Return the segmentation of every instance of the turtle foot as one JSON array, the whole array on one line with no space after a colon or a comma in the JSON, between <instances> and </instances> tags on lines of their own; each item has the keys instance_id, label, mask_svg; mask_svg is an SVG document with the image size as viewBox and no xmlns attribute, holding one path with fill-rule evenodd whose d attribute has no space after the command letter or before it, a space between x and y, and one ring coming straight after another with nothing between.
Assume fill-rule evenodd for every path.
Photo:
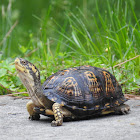
<instances>
[{"instance_id":1,"label":"turtle foot","mask_svg":"<svg viewBox=\"0 0 140 140\"><path fill-rule=\"evenodd\" d=\"M29 115L29 120L40 120L40 115L38 114L30 116Z\"/></svg>"},{"instance_id":2,"label":"turtle foot","mask_svg":"<svg viewBox=\"0 0 140 140\"><path fill-rule=\"evenodd\" d=\"M117 107L115 107L115 113L118 114L126 115L127 114L130 112L130 106L126 104L123 104Z\"/></svg>"},{"instance_id":3,"label":"turtle foot","mask_svg":"<svg viewBox=\"0 0 140 140\"><path fill-rule=\"evenodd\" d=\"M51 122L51 126L54 127L61 126L63 122L62 120L56 120L58 121L53 121Z\"/></svg>"}]
</instances>

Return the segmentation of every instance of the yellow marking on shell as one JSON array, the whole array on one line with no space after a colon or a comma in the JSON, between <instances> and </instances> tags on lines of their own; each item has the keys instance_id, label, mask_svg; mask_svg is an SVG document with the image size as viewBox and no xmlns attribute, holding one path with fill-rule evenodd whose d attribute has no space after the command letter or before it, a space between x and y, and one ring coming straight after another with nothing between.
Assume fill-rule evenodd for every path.
<instances>
[{"instance_id":1,"label":"yellow marking on shell","mask_svg":"<svg viewBox=\"0 0 140 140\"><path fill-rule=\"evenodd\" d=\"M87 106L82 107L85 109L87 109Z\"/></svg>"},{"instance_id":2,"label":"yellow marking on shell","mask_svg":"<svg viewBox=\"0 0 140 140\"><path fill-rule=\"evenodd\" d=\"M66 73L62 71L60 74L60 75L64 75Z\"/></svg>"},{"instance_id":3,"label":"yellow marking on shell","mask_svg":"<svg viewBox=\"0 0 140 140\"><path fill-rule=\"evenodd\" d=\"M71 90L67 90L67 94L69 95L73 95L73 90L69 89Z\"/></svg>"},{"instance_id":4,"label":"yellow marking on shell","mask_svg":"<svg viewBox=\"0 0 140 140\"><path fill-rule=\"evenodd\" d=\"M76 108L76 106L72 106L72 109L75 110Z\"/></svg>"},{"instance_id":5,"label":"yellow marking on shell","mask_svg":"<svg viewBox=\"0 0 140 140\"><path fill-rule=\"evenodd\" d=\"M121 98L120 100L124 102L124 99Z\"/></svg>"},{"instance_id":6,"label":"yellow marking on shell","mask_svg":"<svg viewBox=\"0 0 140 140\"><path fill-rule=\"evenodd\" d=\"M64 70L62 71L69 72L69 70L68 70Z\"/></svg>"},{"instance_id":7,"label":"yellow marking on shell","mask_svg":"<svg viewBox=\"0 0 140 140\"><path fill-rule=\"evenodd\" d=\"M58 85L58 90L63 93L63 92L68 95L71 96L80 96L81 95L81 91L78 87L78 84L76 80L72 77L67 77L62 83L62 87L60 84L60 88Z\"/></svg>"},{"instance_id":8,"label":"yellow marking on shell","mask_svg":"<svg viewBox=\"0 0 140 140\"><path fill-rule=\"evenodd\" d=\"M98 110L100 107L100 105L96 105L95 108L95 110Z\"/></svg>"},{"instance_id":9,"label":"yellow marking on shell","mask_svg":"<svg viewBox=\"0 0 140 140\"><path fill-rule=\"evenodd\" d=\"M53 84L58 78L59 77L54 76L50 77L50 79L49 84Z\"/></svg>"},{"instance_id":10,"label":"yellow marking on shell","mask_svg":"<svg viewBox=\"0 0 140 140\"><path fill-rule=\"evenodd\" d=\"M51 76L53 77L50 77L50 80L54 79L55 76Z\"/></svg>"},{"instance_id":11,"label":"yellow marking on shell","mask_svg":"<svg viewBox=\"0 0 140 140\"><path fill-rule=\"evenodd\" d=\"M106 111L107 110L102 110L102 114L101 112L102 115L109 114L114 112L114 110L110 110Z\"/></svg>"},{"instance_id":12,"label":"yellow marking on shell","mask_svg":"<svg viewBox=\"0 0 140 140\"><path fill-rule=\"evenodd\" d=\"M114 93L115 89L113 85L111 77L109 73L105 71L101 72L103 73L105 80L106 94L108 96L109 96L109 92Z\"/></svg>"},{"instance_id":13,"label":"yellow marking on shell","mask_svg":"<svg viewBox=\"0 0 140 140\"><path fill-rule=\"evenodd\" d=\"M110 103L106 103L105 106L108 108L110 108Z\"/></svg>"},{"instance_id":14,"label":"yellow marking on shell","mask_svg":"<svg viewBox=\"0 0 140 140\"><path fill-rule=\"evenodd\" d=\"M87 111L87 106L84 106L83 109L83 111Z\"/></svg>"},{"instance_id":15,"label":"yellow marking on shell","mask_svg":"<svg viewBox=\"0 0 140 140\"><path fill-rule=\"evenodd\" d=\"M100 92L102 91L102 88L99 87L99 84L96 77L94 73L90 71L87 71L84 73L88 81L88 86L94 97L97 98L100 96Z\"/></svg>"},{"instance_id":16,"label":"yellow marking on shell","mask_svg":"<svg viewBox=\"0 0 140 140\"><path fill-rule=\"evenodd\" d=\"M72 68L72 70L78 70L76 68Z\"/></svg>"},{"instance_id":17,"label":"yellow marking on shell","mask_svg":"<svg viewBox=\"0 0 140 140\"><path fill-rule=\"evenodd\" d=\"M90 67L90 65L86 65L85 67Z\"/></svg>"},{"instance_id":18,"label":"yellow marking on shell","mask_svg":"<svg viewBox=\"0 0 140 140\"><path fill-rule=\"evenodd\" d=\"M102 88L96 88L97 92L99 93L100 92Z\"/></svg>"},{"instance_id":19,"label":"yellow marking on shell","mask_svg":"<svg viewBox=\"0 0 140 140\"><path fill-rule=\"evenodd\" d=\"M70 80L69 78L67 82L72 82L71 78Z\"/></svg>"},{"instance_id":20,"label":"yellow marking on shell","mask_svg":"<svg viewBox=\"0 0 140 140\"><path fill-rule=\"evenodd\" d=\"M116 105L120 105L118 101L115 102Z\"/></svg>"}]
</instances>

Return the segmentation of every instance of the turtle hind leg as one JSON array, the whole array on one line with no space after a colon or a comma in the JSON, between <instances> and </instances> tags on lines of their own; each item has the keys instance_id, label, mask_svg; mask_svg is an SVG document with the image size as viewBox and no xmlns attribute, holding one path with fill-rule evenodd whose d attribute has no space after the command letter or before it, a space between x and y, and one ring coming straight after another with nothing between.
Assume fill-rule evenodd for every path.
<instances>
[{"instance_id":1,"label":"turtle hind leg","mask_svg":"<svg viewBox=\"0 0 140 140\"><path fill-rule=\"evenodd\" d=\"M39 114L35 112L34 108L35 106L33 102L31 101L29 101L26 105L27 110L30 116L29 117L30 120L39 120L40 119L40 115Z\"/></svg>"},{"instance_id":2,"label":"turtle hind leg","mask_svg":"<svg viewBox=\"0 0 140 140\"><path fill-rule=\"evenodd\" d=\"M63 122L63 117L62 110L62 106L60 104L56 103L54 103L52 107L54 113L54 117L55 119L56 120L52 121L51 126L61 126Z\"/></svg>"},{"instance_id":3,"label":"turtle hind leg","mask_svg":"<svg viewBox=\"0 0 140 140\"><path fill-rule=\"evenodd\" d=\"M114 108L115 114L120 114L124 115L128 114L130 110L130 106L126 104L121 104L121 105Z\"/></svg>"}]
</instances>

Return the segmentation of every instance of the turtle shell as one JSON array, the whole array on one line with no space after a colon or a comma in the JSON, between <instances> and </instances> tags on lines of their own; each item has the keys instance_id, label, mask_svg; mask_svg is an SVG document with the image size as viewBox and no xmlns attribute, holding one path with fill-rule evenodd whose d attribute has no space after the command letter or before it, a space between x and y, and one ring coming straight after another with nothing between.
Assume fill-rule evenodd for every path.
<instances>
[{"instance_id":1,"label":"turtle shell","mask_svg":"<svg viewBox=\"0 0 140 140\"><path fill-rule=\"evenodd\" d=\"M110 72L100 68L89 66L82 66L80 67L76 67L63 70L60 71L52 75L44 82L43 86L44 94L47 98L53 102L56 102L63 105L76 116L84 117L85 116L93 115L100 112L105 109L117 106L124 103L126 100L122 92L121 86L120 86L116 80L116 79Z\"/></svg>"}]
</instances>

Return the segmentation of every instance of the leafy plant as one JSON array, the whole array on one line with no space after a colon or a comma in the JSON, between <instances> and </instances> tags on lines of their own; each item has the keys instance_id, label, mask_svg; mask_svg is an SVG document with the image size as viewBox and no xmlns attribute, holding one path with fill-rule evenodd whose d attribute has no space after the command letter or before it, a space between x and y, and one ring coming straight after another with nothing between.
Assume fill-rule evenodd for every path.
<instances>
[{"instance_id":1,"label":"leafy plant","mask_svg":"<svg viewBox=\"0 0 140 140\"><path fill-rule=\"evenodd\" d=\"M83 65L88 65L95 66L107 69L114 74L121 85L125 93L133 93L139 94L140 80L140 46L140 33L139 35L140 28L138 16L139 12L134 9L135 4L134 1L114 0L111 1L107 0L97 0L91 1L83 0L81 5L75 1L71 2L67 0L65 2L61 2L61 6L55 2L50 2L49 6L42 16L33 15L34 19L39 24L34 31L30 25L30 31L26 31L25 26L16 26L15 21L16 20L9 15L13 15L13 8L9 6L10 10L5 11L6 14L2 18L2 36L0 43L1 50L0 51L0 82L2 86L0 86L0 94L6 94L9 90L17 92L21 92L26 91L16 74L14 65L12 65L16 57L22 57L36 64L41 73L42 84L48 76L60 70L65 68ZM54 12L54 9L62 12ZM16 27L20 32L14 30ZM9 0L10 5L13 1ZM12 39L16 37L20 39ZM29 4L31 4L30 0Z\"/></svg>"}]
</instances>

